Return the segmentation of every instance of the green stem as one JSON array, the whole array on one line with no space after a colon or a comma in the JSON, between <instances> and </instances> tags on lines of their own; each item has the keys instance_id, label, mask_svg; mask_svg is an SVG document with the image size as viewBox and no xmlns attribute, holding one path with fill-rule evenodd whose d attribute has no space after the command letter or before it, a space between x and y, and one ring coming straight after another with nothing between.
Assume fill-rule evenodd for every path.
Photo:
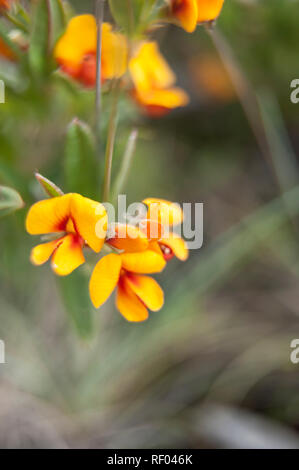
<instances>
[{"instance_id":1,"label":"green stem","mask_svg":"<svg viewBox=\"0 0 299 470\"><path fill-rule=\"evenodd\" d=\"M112 97L112 105L109 123L108 130L107 142L105 158L105 168L103 188L103 196L102 198L103 202L108 202L110 197L111 176L113 155L117 125L117 114L118 102L120 90L120 84L119 79L116 79L113 86Z\"/></svg>"},{"instance_id":2,"label":"green stem","mask_svg":"<svg viewBox=\"0 0 299 470\"><path fill-rule=\"evenodd\" d=\"M96 88L95 111L95 134L97 138L97 146L100 150L100 126L101 122L102 100L101 94L102 90L102 84L101 80L102 70L102 26L104 15L104 4L105 0L96 0L96 11L97 33L97 59L96 82Z\"/></svg>"},{"instance_id":3,"label":"green stem","mask_svg":"<svg viewBox=\"0 0 299 470\"><path fill-rule=\"evenodd\" d=\"M133 129L129 137L126 148L123 158L122 165L119 174L115 183L113 194L114 195L113 199L116 199L118 195L122 192L125 186L129 173L131 167L132 161L136 147L136 144L138 136L138 129Z\"/></svg>"}]
</instances>

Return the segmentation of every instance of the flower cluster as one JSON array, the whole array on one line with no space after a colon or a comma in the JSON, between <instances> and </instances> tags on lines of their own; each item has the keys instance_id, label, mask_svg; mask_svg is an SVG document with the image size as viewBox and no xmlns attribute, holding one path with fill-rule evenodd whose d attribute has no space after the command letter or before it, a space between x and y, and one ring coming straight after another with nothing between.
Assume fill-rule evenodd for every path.
<instances>
[{"instance_id":1,"label":"flower cluster","mask_svg":"<svg viewBox=\"0 0 299 470\"><path fill-rule=\"evenodd\" d=\"M90 280L90 298L96 309L105 303L115 289L117 288L116 305L121 314L129 321L135 322L144 321L148 316L148 310L157 311L163 306L164 300L163 291L155 280L147 275L161 272L173 256L183 261L188 258L188 250L183 239L174 233L168 231L168 227L183 223L183 214L180 207L165 200L147 199L142 202L149 208L147 214L140 226L115 224L111 233L105 208L102 204L76 194L68 194L40 201L33 205L27 216L26 229L32 235L48 235L50 239L32 249L31 258L32 264L41 265L51 259L52 270L59 276L67 276L86 261L82 249L87 248L96 253L102 252L103 246L108 253L101 258L95 267Z\"/></svg>"}]
</instances>

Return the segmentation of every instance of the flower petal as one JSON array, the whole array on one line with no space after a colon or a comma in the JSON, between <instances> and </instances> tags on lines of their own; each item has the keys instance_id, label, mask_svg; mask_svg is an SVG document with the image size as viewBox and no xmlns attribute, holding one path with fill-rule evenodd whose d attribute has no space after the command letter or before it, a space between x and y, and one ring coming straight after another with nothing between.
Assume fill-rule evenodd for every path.
<instances>
[{"instance_id":1,"label":"flower petal","mask_svg":"<svg viewBox=\"0 0 299 470\"><path fill-rule=\"evenodd\" d=\"M105 208L102 204L77 194L72 194L70 206L70 212L73 223L77 232L96 253L100 252L105 240L107 229L107 214Z\"/></svg>"},{"instance_id":2,"label":"flower petal","mask_svg":"<svg viewBox=\"0 0 299 470\"><path fill-rule=\"evenodd\" d=\"M198 8L196 0L171 0L172 13L178 20L181 24L184 29L188 32L193 32L196 28L198 16Z\"/></svg>"},{"instance_id":3,"label":"flower petal","mask_svg":"<svg viewBox=\"0 0 299 470\"><path fill-rule=\"evenodd\" d=\"M174 233L172 233L166 238L162 238L159 242L160 246L163 245L170 249L176 257L182 261L186 261L188 259L189 253L186 243L181 237Z\"/></svg>"},{"instance_id":4,"label":"flower petal","mask_svg":"<svg viewBox=\"0 0 299 470\"><path fill-rule=\"evenodd\" d=\"M123 279L121 279L118 286L116 301L116 306L120 312L128 321L133 322L138 322L145 321L148 317L148 311L142 302L138 298L134 293L125 283Z\"/></svg>"},{"instance_id":5,"label":"flower petal","mask_svg":"<svg viewBox=\"0 0 299 470\"><path fill-rule=\"evenodd\" d=\"M109 297L112 293L116 286L118 282L121 269L121 259L119 255L115 254L109 254L101 259L97 264L93 272L90 280L89 289L90 295L93 305L97 308L104 304Z\"/></svg>"},{"instance_id":6,"label":"flower petal","mask_svg":"<svg viewBox=\"0 0 299 470\"><path fill-rule=\"evenodd\" d=\"M148 247L149 243L147 238L145 234L137 227L131 225L119 224L115 224L112 228L114 233L113 237L110 238L105 242L118 249L133 253L141 251L145 251Z\"/></svg>"},{"instance_id":7,"label":"flower petal","mask_svg":"<svg viewBox=\"0 0 299 470\"><path fill-rule=\"evenodd\" d=\"M153 198L148 198L142 201L142 202L148 206L148 210L147 219L155 220L164 225L167 233L167 227L168 227L182 223L184 218L183 211L179 205L166 200Z\"/></svg>"},{"instance_id":8,"label":"flower petal","mask_svg":"<svg viewBox=\"0 0 299 470\"><path fill-rule=\"evenodd\" d=\"M219 15L221 11L224 1L225 0L197 0L198 10L198 23L206 22L215 20Z\"/></svg>"},{"instance_id":9,"label":"flower petal","mask_svg":"<svg viewBox=\"0 0 299 470\"><path fill-rule=\"evenodd\" d=\"M72 195L68 194L63 196L44 200L38 202L32 206L28 213L26 221L26 231L32 235L38 235L65 231L65 226L69 218L70 212L70 202Z\"/></svg>"},{"instance_id":10,"label":"flower petal","mask_svg":"<svg viewBox=\"0 0 299 470\"><path fill-rule=\"evenodd\" d=\"M96 22L94 16L86 14L88 15L80 15L71 19L65 33L57 42L54 52L54 56L59 63L64 66L71 69L75 72L79 70L80 65L83 58L86 54L96 53L97 47L97 31Z\"/></svg>"},{"instance_id":11,"label":"flower petal","mask_svg":"<svg viewBox=\"0 0 299 470\"><path fill-rule=\"evenodd\" d=\"M160 223L156 220L152 220L146 219L139 223L140 228L146 235L148 240L152 241L156 241L161 239L164 233L164 229L161 223Z\"/></svg>"},{"instance_id":12,"label":"flower petal","mask_svg":"<svg viewBox=\"0 0 299 470\"><path fill-rule=\"evenodd\" d=\"M79 238L77 235L69 234L63 238L61 243L56 250L53 255L51 264L52 268L57 275L61 276L65 276L70 274L78 267L85 262L85 259L82 250L82 246Z\"/></svg>"},{"instance_id":13,"label":"flower petal","mask_svg":"<svg viewBox=\"0 0 299 470\"><path fill-rule=\"evenodd\" d=\"M57 247L62 243L63 239L64 238L60 238L60 239L41 244L36 246L32 249L30 259L33 264L38 266L43 264L47 262Z\"/></svg>"},{"instance_id":14,"label":"flower petal","mask_svg":"<svg viewBox=\"0 0 299 470\"><path fill-rule=\"evenodd\" d=\"M163 109L167 111L179 107L186 106L189 102L189 98L185 91L177 87L162 89L153 89L149 91L143 92L137 90L135 97L138 103L144 106L149 108L154 107L161 108L161 114Z\"/></svg>"},{"instance_id":15,"label":"flower petal","mask_svg":"<svg viewBox=\"0 0 299 470\"><path fill-rule=\"evenodd\" d=\"M155 252L156 251L148 250L144 252L134 253L124 253L120 255L122 260L122 267L126 270L134 273L147 274L156 273L161 272L164 268L166 264L164 258Z\"/></svg>"},{"instance_id":16,"label":"flower petal","mask_svg":"<svg viewBox=\"0 0 299 470\"><path fill-rule=\"evenodd\" d=\"M164 295L163 291L157 282L153 278L146 276L142 276L130 273L124 276L124 281L132 290L146 306L148 308L153 311L158 311L163 307L164 301Z\"/></svg>"},{"instance_id":17,"label":"flower petal","mask_svg":"<svg viewBox=\"0 0 299 470\"><path fill-rule=\"evenodd\" d=\"M136 53L130 61L129 68L134 85L139 94L150 91L157 88L167 88L173 85L176 78L174 74L160 52L158 44L155 42L144 42L139 48Z\"/></svg>"}]
</instances>

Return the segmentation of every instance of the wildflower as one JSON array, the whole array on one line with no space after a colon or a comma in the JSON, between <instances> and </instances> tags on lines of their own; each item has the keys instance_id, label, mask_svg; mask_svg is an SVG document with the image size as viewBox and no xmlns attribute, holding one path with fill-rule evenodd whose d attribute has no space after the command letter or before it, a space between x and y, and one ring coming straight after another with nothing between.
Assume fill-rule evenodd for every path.
<instances>
[{"instance_id":1,"label":"wildflower","mask_svg":"<svg viewBox=\"0 0 299 470\"><path fill-rule=\"evenodd\" d=\"M85 261L82 249L85 244L98 253L101 249L104 243L107 229L107 215L104 206L101 204L77 194L70 193L62 196L49 199L38 202L32 206L27 216L26 223L27 232L33 235L56 234L58 237L46 243L36 246L31 253L31 260L34 265L43 265L52 255L52 268L56 274L63 276L68 275L78 267Z\"/></svg>"},{"instance_id":2,"label":"wildflower","mask_svg":"<svg viewBox=\"0 0 299 470\"><path fill-rule=\"evenodd\" d=\"M188 257L188 249L184 240L177 234L169 230L170 228L183 222L183 212L177 204L161 199L149 198L142 201L148 206L147 218L149 221L149 225L148 230L153 230L152 223L157 222L164 227L164 235L156 241L151 241L151 249L161 253L166 261L170 260L175 256L182 261L185 261Z\"/></svg>"},{"instance_id":3,"label":"wildflower","mask_svg":"<svg viewBox=\"0 0 299 470\"><path fill-rule=\"evenodd\" d=\"M196 29L198 17L198 9L197 0L170 0L169 6L170 8L170 16L177 20L180 25L188 32L191 33Z\"/></svg>"},{"instance_id":4,"label":"wildflower","mask_svg":"<svg viewBox=\"0 0 299 470\"><path fill-rule=\"evenodd\" d=\"M71 19L63 36L59 39L54 51L54 57L65 73L71 76L87 87L94 87L96 82L96 71L97 67L96 63L97 49L97 28L96 21L93 15L80 15ZM127 66L127 57L128 51L125 37L121 34L113 32L111 24L107 23L103 23L102 28L102 81L116 77L120 77L125 73Z\"/></svg>"},{"instance_id":5,"label":"wildflower","mask_svg":"<svg viewBox=\"0 0 299 470\"><path fill-rule=\"evenodd\" d=\"M116 307L127 320L133 322L145 321L148 317L148 309L152 311L157 311L161 309L164 303L164 295L162 290L158 283L151 277L144 275L159 272L165 267L165 262L162 256L150 250L133 253L126 253L118 254L112 253L102 258L97 264L92 274L89 287L91 300L94 306L98 308L105 303L115 289L117 288L116 303Z\"/></svg>"},{"instance_id":6,"label":"wildflower","mask_svg":"<svg viewBox=\"0 0 299 470\"><path fill-rule=\"evenodd\" d=\"M197 21L198 23L202 23L216 20L220 13L222 9L224 2L224 0L197 0L198 10L198 17Z\"/></svg>"},{"instance_id":7,"label":"wildflower","mask_svg":"<svg viewBox=\"0 0 299 470\"><path fill-rule=\"evenodd\" d=\"M0 0L0 13L10 9L11 6L14 1L15 0Z\"/></svg>"},{"instance_id":8,"label":"wildflower","mask_svg":"<svg viewBox=\"0 0 299 470\"><path fill-rule=\"evenodd\" d=\"M0 58L2 58L12 61L16 60L15 59L15 55L14 53L4 41L0 36Z\"/></svg>"},{"instance_id":9,"label":"wildflower","mask_svg":"<svg viewBox=\"0 0 299 470\"><path fill-rule=\"evenodd\" d=\"M157 116L162 115L174 108L186 105L188 102L188 96L182 89L174 87L176 77L163 57L160 53L157 42L144 42L139 47L129 63L129 69L134 86L133 95L136 100L141 106L145 108L150 115Z\"/></svg>"}]
</instances>

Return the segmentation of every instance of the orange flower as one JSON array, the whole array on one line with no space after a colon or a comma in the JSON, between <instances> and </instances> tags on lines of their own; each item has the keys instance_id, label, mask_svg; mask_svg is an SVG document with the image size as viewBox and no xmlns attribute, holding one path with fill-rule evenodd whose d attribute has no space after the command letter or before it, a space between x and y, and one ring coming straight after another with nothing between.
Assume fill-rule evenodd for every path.
<instances>
[{"instance_id":1,"label":"orange flower","mask_svg":"<svg viewBox=\"0 0 299 470\"><path fill-rule=\"evenodd\" d=\"M71 19L65 33L59 40L54 51L54 57L65 73L71 76L87 87L94 87L96 82L96 66L97 44L97 27L95 18L91 15L81 15ZM103 23L102 28L102 80L111 79L115 77L120 77L126 72L128 50L125 37L121 34L113 32L111 24L107 23Z\"/></svg>"},{"instance_id":2,"label":"orange flower","mask_svg":"<svg viewBox=\"0 0 299 470\"><path fill-rule=\"evenodd\" d=\"M174 87L176 77L161 54L156 42L146 42L141 44L137 51L129 63L129 68L134 87L133 95L139 104L147 110L150 115L162 115L175 108L188 104L188 96L182 89Z\"/></svg>"},{"instance_id":3,"label":"orange flower","mask_svg":"<svg viewBox=\"0 0 299 470\"><path fill-rule=\"evenodd\" d=\"M178 205L162 199L148 198L142 201L148 206L147 218L149 221L148 230L155 230L155 227L152 226L153 222L157 222L164 227L164 235L156 241L151 241L150 245L150 249L154 250L158 253L160 252L167 262L175 256L182 261L185 261L188 257L188 249L184 240L177 234L169 230L170 228L183 222L183 212Z\"/></svg>"},{"instance_id":4,"label":"orange flower","mask_svg":"<svg viewBox=\"0 0 299 470\"><path fill-rule=\"evenodd\" d=\"M116 305L121 314L129 321L134 322L145 321L148 317L148 310L157 311L161 309L164 303L164 294L158 283L153 278L143 275L159 272L165 267L165 262L162 256L150 250L140 252L136 253L110 254L102 258L97 264L91 277L89 289L90 291L90 296L94 306L98 308L105 303L116 287L117 288Z\"/></svg>"},{"instance_id":5,"label":"orange flower","mask_svg":"<svg viewBox=\"0 0 299 470\"><path fill-rule=\"evenodd\" d=\"M4 11L9 10L12 4L13 2L14 4L14 0L0 0L0 12Z\"/></svg>"},{"instance_id":6,"label":"orange flower","mask_svg":"<svg viewBox=\"0 0 299 470\"><path fill-rule=\"evenodd\" d=\"M170 0L170 13L172 17L176 19L179 23L186 31L191 33L196 29L198 17L198 9L197 0Z\"/></svg>"},{"instance_id":7,"label":"orange flower","mask_svg":"<svg viewBox=\"0 0 299 470\"><path fill-rule=\"evenodd\" d=\"M198 23L213 21L218 17L221 11L223 6L224 0L197 0L198 10L198 20L197 18Z\"/></svg>"},{"instance_id":8,"label":"orange flower","mask_svg":"<svg viewBox=\"0 0 299 470\"><path fill-rule=\"evenodd\" d=\"M11 61L14 61L16 58L14 53L4 41L0 36L0 57L7 59Z\"/></svg>"},{"instance_id":9,"label":"orange flower","mask_svg":"<svg viewBox=\"0 0 299 470\"><path fill-rule=\"evenodd\" d=\"M58 238L37 246L32 250L31 257L32 263L36 265L43 265L52 255L52 267L55 273L61 276L68 275L78 267L85 261L82 249L86 243L93 250L98 253L101 249L104 243L107 227L107 216L106 211L103 205L94 201L77 194L70 193L62 196L49 199L38 202L32 206L27 216L26 223L27 232L32 235L55 234L61 235Z\"/></svg>"}]
</instances>

